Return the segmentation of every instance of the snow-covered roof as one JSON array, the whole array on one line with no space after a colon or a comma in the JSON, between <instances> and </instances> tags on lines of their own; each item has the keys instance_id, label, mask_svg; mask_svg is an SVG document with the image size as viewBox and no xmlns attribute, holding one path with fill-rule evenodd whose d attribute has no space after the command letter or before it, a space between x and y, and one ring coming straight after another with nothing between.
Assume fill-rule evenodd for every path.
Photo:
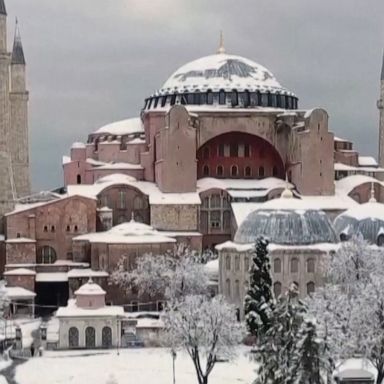
<instances>
[{"instance_id":1,"label":"snow-covered roof","mask_svg":"<svg viewBox=\"0 0 384 384\"><path fill-rule=\"evenodd\" d=\"M95 198L103 190L111 186L120 184L130 186L136 188L149 197L149 201L151 205L160 205L164 204L175 205L201 205L201 200L198 193L166 193L161 191L155 183L144 181L139 181L129 176L121 174L112 174L99 179L92 185L67 185L67 193L69 196L74 195L80 195Z\"/></svg>"},{"instance_id":2,"label":"snow-covered roof","mask_svg":"<svg viewBox=\"0 0 384 384\"><path fill-rule=\"evenodd\" d=\"M375 158L371 156L359 156L358 159L359 166L368 167L377 167L378 165L378 164Z\"/></svg>"},{"instance_id":3,"label":"snow-covered roof","mask_svg":"<svg viewBox=\"0 0 384 384\"><path fill-rule=\"evenodd\" d=\"M82 285L79 289L75 291L75 295L84 295L89 296L87 295L95 296L93 295L100 296L104 296L106 293L99 285L95 283L91 280L89 280L86 284Z\"/></svg>"},{"instance_id":4,"label":"snow-covered roof","mask_svg":"<svg viewBox=\"0 0 384 384\"><path fill-rule=\"evenodd\" d=\"M206 91L209 89L213 91L218 91L222 89L226 91L239 90L260 91L291 94L286 88L282 87L271 72L263 66L243 57L221 53L208 56L189 62L181 67L171 75L158 92L160 94L167 94L177 92L185 92Z\"/></svg>"},{"instance_id":5,"label":"snow-covered roof","mask_svg":"<svg viewBox=\"0 0 384 384\"><path fill-rule=\"evenodd\" d=\"M148 225L131 220L132 221L120 224L112 228L108 231L102 232L91 233L75 237L73 240L85 240L94 243L131 244L141 244L148 243L146 244L161 243L173 243L177 241L175 239L164 235Z\"/></svg>"},{"instance_id":6,"label":"snow-covered roof","mask_svg":"<svg viewBox=\"0 0 384 384\"><path fill-rule=\"evenodd\" d=\"M334 166L334 170L337 171L344 171L359 172L382 173L384 172L384 168L379 167L375 166L360 166L356 167L341 163L335 163Z\"/></svg>"},{"instance_id":7,"label":"snow-covered roof","mask_svg":"<svg viewBox=\"0 0 384 384\"><path fill-rule=\"evenodd\" d=\"M93 133L98 134L102 134L102 133L114 135L124 135L136 133L144 133L144 128L142 122L140 118L132 118L123 120L111 123L104 126L98 129Z\"/></svg>"},{"instance_id":8,"label":"snow-covered roof","mask_svg":"<svg viewBox=\"0 0 384 384\"><path fill-rule=\"evenodd\" d=\"M234 193L242 191L249 191L249 194L260 192L266 194L270 191L274 189L286 188L287 186L293 189L293 185L281 179L272 177L267 178L258 180L259 179L224 179L208 178L204 178L197 180L197 191L200 192L206 191L212 189L219 189L228 190L229 193Z\"/></svg>"},{"instance_id":9,"label":"snow-covered roof","mask_svg":"<svg viewBox=\"0 0 384 384\"><path fill-rule=\"evenodd\" d=\"M341 194L349 194L353 189L362 184L369 183L377 183L382 184L381 181L370 176L362 175L351 175L336 181L335 180L336 193Z\"/></svg>"},{"instance_id":10,"label":"snow-covered roof","mask_svg":"<svg viewBox=\"0 0 384 384\"><path fill-rule=\"evenodd\" d=\"M84 143L80 142L74 142L71 147L71 149L85 149L86 147L86 145Z\"/></svg>"},{"instance_id":11,"label":"snow-covered roof","mask_svg":"<svg viewBox=\"0 0 384 384\"><path fill-rule=\"evenodd\" d=\"M16 238L8 239L7 238L6 243L36 243L36 240L33 239L20 237L21 238Z\"/></svg>"},{"instance_id":12,"label":"snow-covered roof","mask_svg":"<svg viewBox=\"0 0 384 384\"><path fill-rule=\"evenodd\" d=\"M81 308L76 305L76 301L70 298L66 307L60 307L56 313L56 317L60 318L75 317L93 317L91 318L100 317L124 317L124 311L123 307L117 306L106 306L99 308L85 309L87 308Z\"/></svg>"},{"instance_id":13,"label":"snow-covered roof","mask_svg":"<svg viewBox=\"0 0 384 384\"><path fill-rule=\"evenodd\" d=\"M5 276L12 276L17 275L32 276L36 275L36 272L32 270L25 268L18 268L10 270L9 270L5 272L4 273Z\"/></svg>"},{"instance_id":14,"label":"snow-covered roof","mask_svg":"<svg viewBox=\"0 0 384 384\"><path fill-rule=\"evenodd\" d=\"M11 300L24 299L33 299L36 295L36 293L21 287L5 287L6 296Z\"/></svg>"},{"instance_id":15,"label":"snow-covered roof","mask_svg":"<svg viewBox=\"0 0 384 384\"><path fill-rule=\"evenodd\" d=\"M346 360L337 366L332 376L339 378L340 380L357 379L363 379L367 380L371 379L371 380L375 381L377 376L377 370L369 360L361 358L352 358Z\"/></svg>"},{"instance_id":16,"label":"snow-covered roof","mask_svg":"<svg viewBox=\"0 0 384 384\"><path fill-rule=\"evenodd\" d=\"M72 162L71 158L69 156L63 155L62 158L62 165L68 164Z\"/></svg>"},{"instance_id":17,"label":"snow-covered roof","mask_svg":"<svg viewBox=\"0 0 384 384\"><path fill-rule=\"evenodd\" d=\"M105 271L96 271L89 268L84 269L74 268L76 269L71 269L67 274L68 278L74 278L93 277L108 277L109 273Z\"/></svg>"},{"instance_id":18,"label":"snow-covered roof","mask_svg":"<svg viewBox=\"0 0 384 384\"><path fill-rule=\"evenodd\" d=\"M142 169L144 168L140 165L142 164L136 164L124 162L119 162L121 163L106 163L103 165L97 167L97 169L109 170L128 169L133 169L135 170Z\"/></svg>"},{"instance_id":19,"label":"snow-covered roof","mask_svg":"<svg viewBox=\"0 0 384 384\"><path fill-rule=\"evenodd\" d=\"M67 282L68 280L68 276L66 272L40 272L36 274L36 282Z\"/></svg>"}]
</instances>

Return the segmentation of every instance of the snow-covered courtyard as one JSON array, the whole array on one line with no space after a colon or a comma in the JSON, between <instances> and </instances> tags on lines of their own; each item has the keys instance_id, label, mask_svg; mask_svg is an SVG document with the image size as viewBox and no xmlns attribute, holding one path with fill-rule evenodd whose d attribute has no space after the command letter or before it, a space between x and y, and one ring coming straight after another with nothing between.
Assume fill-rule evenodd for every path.
<instances>
[{"instance_id":1,"label":"snow-covered courtyard","mask_svg":"<svg viewBox=\"0 0 384 384\"><path fill-rule=\"evenodd\" d=\"M121 350L118 355L116 350L102 351L46 352L43 357L36 357L17 367L15 380L21 384L79 384L90 383L95 384L124 383L129 382L137 384L145 384L153 382L160 384L172 384L172 358L168 349L159 348L157 349L137 349ZM209 384L216 384L251 383L255 378L255 363L250 361L247 348L240 348L238 357L231 362L225 362L217 363L209 379ZM197 384L196 374L190 358L185 352L178 352L175 365L176 371L176 383L187 384Z\"/></svg>"}]
</instances>

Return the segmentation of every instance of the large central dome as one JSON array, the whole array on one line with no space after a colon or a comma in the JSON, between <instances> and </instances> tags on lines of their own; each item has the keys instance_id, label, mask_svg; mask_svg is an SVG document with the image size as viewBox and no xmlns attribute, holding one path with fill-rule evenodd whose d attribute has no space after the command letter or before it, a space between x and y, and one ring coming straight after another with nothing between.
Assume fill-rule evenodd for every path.
<instances>
[{"instance_id":1,"label":"large central dome","mask_svg":"<svg viewBox=\"0 0 384 384\"><path fill-rule=\"evenodd\" d=\"M297 97L279 83L271 72L263 66L249 59L239 56L226 54L222 47L218 53L195 60L181 67L173 73L160 89L147 99L144 109L156 109L171 106L175 104L192 105L211 105L229 108L244 108L267 107L286 109L297 109Z\"/></svg>"},{"instance_id":2,"label":"large central dome","mask_svg":"<svg viewBox=\"0 0 384 384\"><path fill-rule=\"evenodd\" d=\"M224 54L216 54L195 60L183 66L173 73L160 90L160 93L173 93L174 91L183 92L187 91L190 92L207 90L218 91L222 90L229 91L235 89L238 91L246 90L251 91L258 91L282 92L291 93L284 89L279 83L271 72L264 67L248 59L239 56Z\"/></svg>"}]
</instances>

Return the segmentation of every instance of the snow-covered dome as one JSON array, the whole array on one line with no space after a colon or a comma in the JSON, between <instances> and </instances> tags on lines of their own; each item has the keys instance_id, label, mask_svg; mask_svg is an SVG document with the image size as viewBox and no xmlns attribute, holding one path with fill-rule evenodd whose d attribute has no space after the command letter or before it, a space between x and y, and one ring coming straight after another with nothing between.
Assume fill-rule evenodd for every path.
<instances>
[{"instance_id":1,"label":"snow-covered dome","mask_svg":"<svg viewBox=\"0 0 384 384\"><path fill-rule=\"evenodd\" d=\"M140 134L144 133L144 127L142 122L140 118L131 118L129 119L123 120L111 123L104 126L96 130L93 134L104 134L115 135L119 136L133 134Z\"/></svg>"},{"instance_id":2,"label":"snow-covered dome","mask_svg":"<svg viewBox=\"0 0 384 384\"><path fill-rule=\"evenodd\" d=\"M118 173L114 173L106 176L104 176L96 180L95 183L96 184L112 183L117 184L122 183L120 184L129 183L137 180L132 176Z\"/></svg>"},{"instance_id":3,"label":"snow-covered dome","mask_svg":"<svg viewBox=\"0 0 384 384\"><path fill-rule=\"evenodd\" d=\"M370 201L364 204L354 206L337 217L334 222L334 226L337 234L341 240L346 240L356 234L361 234L365 240L373 244L384 245L384 204L378 203L375 199L371 199Z\"/></svg>"},{"instance_id":4,"label":"snow-covered dome","mask_svg":"<svg viewBox=\"0 0 384 384\"><path fill-rule=\"evenodd\" d=\"M235 55L226 54L222 46L216 54L204 57L187 63L174 72L157 92L146 100L145 109L154 109L176 104L199 105L218 105L222 107L268 107L288 109L297 109L297 97L291 92L280 84L272 73L263 66L249 59Z\"/></svg>"},{"instance_id":5,"label":"snow-covered dome","mask_svg":"<svg viewBox=\"0 0 384 384\"><path fill-rule=\"evenodd\" d=\"M82 296L97 295L102 296L106 294L106 293L99 285L95 283L90 279L87 283L81 286L75 293L76 296Z\"/></svg>"},{"instance_id":6,"label":"snow-covered dome","mask_svg":"<svg viewBox=\"0 0 384 384\"><path fill-rule=\"evenodd\" d=\"M271 243L286 245L306 245L322 243L337 243L337 237L327 216L323 211L315 210L272 209L259 209L249 214L240 226L236 233L234 241L241 244L246 244L253 243L258 236L262 235L268 238Z\"/></svg>"}]
</instances>

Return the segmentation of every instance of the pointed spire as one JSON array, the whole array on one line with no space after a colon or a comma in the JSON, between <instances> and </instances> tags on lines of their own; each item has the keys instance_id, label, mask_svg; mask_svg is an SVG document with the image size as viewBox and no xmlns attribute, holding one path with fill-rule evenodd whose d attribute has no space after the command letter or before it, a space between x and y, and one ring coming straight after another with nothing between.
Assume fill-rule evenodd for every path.
<instances>
[{"instance_id":1,"label":"pointed spire","mask_svg":"<svg viewBox=\"0 0 384 384\"><path fill-rule=\"evenodd\" d=\"M217 54L225 54L226 52L224 45L224 42L223 31L220 31L220 42L219 47L217 51Z\"/></svg>"},{"instance_id":2,"label":"pointed spire","mask_svg":"<svg viewBox=\"0 0 384 384\"><path fill-rule=\"evenodd\" d=\"M376 200L375 195L375 191L374 184L372 181L371 186L371 196L369 200L370 203L374 203L378 201Z\"/></svg>"},{"instance_id":3,"label":"pointed spire","mask_svg":"<svg viewBox=\"0 0 384 384\"><path fill-rule=\"evenodd\" d=\"M5 5L4 0L0 0L0 14L3 15L7 15L6 9Z\"/></svg>"},{"instance_id":4,"label":"pointed spire","mask_svg":"<svg viewBox=\"0 0 384 384\"><path fill-rule=\"evenodd\" d=\"M11 60L11 64L18 64L25 65L25 59L22 45L20 32L17 17L16 19L15 34L13 48Z\"/></svg>"},{"instance_id":5,"label":"pointed spire","mask_svg":"<svg viewBox=\"0 0 384 384\"><path fill-rule=\"evenodd\" d=\"M381 76L381 80L384 81L384 50L383 52L383 56L382 65Z\"/></svg>"}]
</instances>

